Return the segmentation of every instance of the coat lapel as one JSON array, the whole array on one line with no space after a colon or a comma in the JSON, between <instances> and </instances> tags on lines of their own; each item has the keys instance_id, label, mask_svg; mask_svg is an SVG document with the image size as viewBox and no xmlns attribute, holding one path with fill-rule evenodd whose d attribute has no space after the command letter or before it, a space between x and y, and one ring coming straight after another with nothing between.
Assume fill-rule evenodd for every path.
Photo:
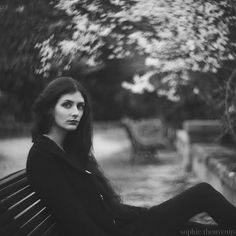
<instances>
[{"instance_id":1,"label":"coat lapel","mask_svg":"<svg viewBox=\"0 0 236 236\"><path fill-rule=\"evenodd\" d=\"M58 146L54 141L47 137L43 135L40 135L33 139L33 142L40 148L42 147L45 151L45 149L49 152L53 154L58 156L60 158L67 164L78 171L83 174L91 174L91 173L84 169L79 165L79 162L72 158L64 151L59 147Z\"/></svg>"}]
</instances>

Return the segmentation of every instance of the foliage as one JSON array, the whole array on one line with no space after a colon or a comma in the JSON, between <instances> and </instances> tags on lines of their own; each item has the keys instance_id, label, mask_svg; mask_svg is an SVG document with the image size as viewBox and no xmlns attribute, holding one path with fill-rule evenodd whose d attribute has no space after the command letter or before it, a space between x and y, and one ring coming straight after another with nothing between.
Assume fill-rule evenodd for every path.
<instances>
[{"instance_id":1,"label":"foliage","mask_svg":"<svg viewBox=\"0 0 236 236\"><path fill-rule=\"evenodd\" d=\"M108 64L97 72L87 75L81 80L81 73L77 73L73 74L73 77L80 80L84 85L89 92L90 95L94 113L94 120L116 120L121 118L124 116L128 116L134 118L139 118L143 117L154 116L160 113L159 108L159 99L155 92L151 93L135 94L128 90L123 89L121 86L122 81L131 79L137 68L140 68L140 64L141 62L129 60L118 60L113 63Z\"/></svg>"},{"instance_id":2,"label":"foliage","mask_svg":"<svg viewBox=\"0 0 236 236\"><path fill-rule=\"evenodd\" d=\"M235 7L235 0L210 0L206 1L182 0L167 1L161 0L135 0L131 1L115 0L77 1L62 0L57 3L56 8L64 11L73 18L69 25L72 30L72 36L59 41L52 37L38 45L42 58L42 67L38 72L47 76L47 70L56 64L61 71L68 70L75 58L86 58L85 63L91 66L108 62L112 60L130 57L140 54L145 60L146 68L134 76L132 83L124 82L122 86L136 93L143 93L146 89L150 92L156 91L160 96L164 96L173 101L183 104L189 97L182 93L182 88L186 87L197 100L206 101L209 106L213 105L215 109L214 113L229 114L228 111L232 105L234 90L229 88L234 76L231 76L231 82L227 82L234 67L236 56L236 49L235 24L236 20ZM228 126L231 122L232 115L226 115ZM199 75L198 80L193 78L194 73ZM223 74L229 76L222 78L221 73L226 70ZM201 79L202 75L206 80Z\"/></svg>"},{"instance_id":3,"label":"foliage","mask_svg":"<svg viewBox=\"0 0 236 236\"><path fill-rule=\"evenodd\" d=\"M146 90L153 93L157 92L159 96L165 96L170 100L183 104L189 98L182 88L188 88L191 96L203 101L216 105L219 113L224 114L233 109L234 93L231 87L235 84L233 75L229 77L235 65L236 54L235 45L235 23L236 19L235 8L235 0L209 0L205 1L183 0L132 0L128 1L120 0L55 0L50 2L46 1L21 1L14 0L10 3L5 0L1 8L0 14L1 20L0 30L6 36L1 40L0 55L1 74L5 76L1 80L1 90L10 97L15 93L17 100L28 100L25 98L34 97L44 80L38 78L42 76L50 78L55 75L70 73L75 75L79 73L78 66L86 71L92 71L119 60L142 57L144 62L137 72L132 83L126 81L123 86L137 93L142 93ZM107 96L118 89L122 74L120 76L114 90L108 88ZM113 100L121 101L122 95L118 93ZM232 122L232 115L228 115L228 123ZM87 85L94 91L91 84L87 81ZM26 88L31 88L29 93L25 93ZM127 74L122 80L129 80ZM101 81L102 76L98 74L97 78ZM108 75L106 82L100 85L108 84ZM201 75L195 80L196 74ZM28 104L22 107L29 107ZM231 78L228 82L227 78Z\"/></svg>"},{"instance_id":4,"label":"foliage","mask_svg":"<svg viewBox=\"0 0 236 236\"><path fill-rule=\"evenodd\" d=\"M117 59L130 57L137 53L145 56L146 60L146 65L157 73L164 72L171 72L171 74L188 70L210 72L216 72L221 66L223 61L235 59L236 55L234 50L236 45L230 41L230 27L234 24L236 18L230 4L226 1L205 1L183 0L167 1L161 0L157 1L153 0L134 0L129 2L120 0L112 1L103 1L99 0L93 1L64 0L59 2L56 8L63 10L72 17L70 26L73 31L72 37L63 39L62 41L56 41L51 37L40 45L42 58L42 68L47 71L54 62L60 58L59 64L64 65L63 69L69 69L71 61L77 55L86 56L88 65L94 65L102 60ZM172 77L166 80L171 80L176 79Z\"/></svg>"},{"instance_id":5,"label":"foliage","mask_svg":"<svg viewBox=\"0 0 236 236\"><path fill-rule=\"evenodd\" d=\"M16 116L21 119L28 119L30 115L30 109L33 99L46 81L40 79L35 73L40 63L39 50L35 46L37 43L45 40L53 34L58 35L63 35L66 30L65 24L69 17L63 12L56 9L45 0L37 1L36 0L26 1L13 0L9 1L5 0L0 3L0 75L0 90L2 95L1 108L2 111L6 109L13 108L14 112L13 116Z\"/></svg>"}]
</instances>

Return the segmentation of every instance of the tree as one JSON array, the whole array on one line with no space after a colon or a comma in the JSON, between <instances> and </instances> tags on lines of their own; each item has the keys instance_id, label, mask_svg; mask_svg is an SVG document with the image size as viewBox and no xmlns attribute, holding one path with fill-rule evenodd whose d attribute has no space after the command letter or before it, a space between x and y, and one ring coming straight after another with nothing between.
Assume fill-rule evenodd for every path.
<instances>
[{"instance_id":1,"label":"tree","mask_svg":"<svg viewBox=\"0 0 236 236\"><path fill-rule=\"evenodd\" d=\"M48 1L44 0L38 1L35 0L27 1L12 0L10 1L5 0L0 2L0 75L0 91L2 95L1 108L2 113L10 113L14 111L13 117L14 115L22 120L29 119L30 115L30 108L34 99L38 92L46 81L40 79L41 76L36 74L35 72L39 66L40 62L39 50L35 46L37 43L45 40L53 34L58 36L58 38L67 32L66 25L69 18L64 12L54 8L53 4L48 4ZM13 108L10 112L9 108Z\"/></svg>"},{"instance_id":2,"label":"tree","mask_svg":"<svg viewBox=\"0 0 236 236\"><path fill-rule=\"evenodd\" d=\"M43 4L47 10L40 13L48 24L53 24L53 28L41 27L40 36L30 45L34 45L33 49L40 54L40 62L34 63L34 73L49 78L53 75L65 74L67 70L72 72L78 63L91 69L103 66L118 59L134 58L138 55L144 58L145 64L134 78L134 83L123 83L123 86L137 92L143 92L144 90L155 91L161 96L166 96L170 99L177 102L182 96L180 87L189 86L194 94L204 95L204 86L198 86L192 74L197 73L207 75L206 81L202 80L201 85L213 80L208 78L220 76L223 70L227 75L232 72L235 62L236 55L235 50L235 0L210 0L206 1L182 0L167 1L161 0L132 0L128 1L120 0L58 0L49 5L44 1L40 4L33 1L34 7L38 5L40 10ZM225 78L219 82L220 87L225 88ZM41 25L44 21L35 14ZM48 18L43 16L48 13ZM224 67L228 68L226 73ZM232 107L228 103L227 107ZM233 101L233 98L227 100ZM53 16L53 20L49 17Z\"/></svg>"},{"instance_id":3,"label":"tree","mask_svg":"<svg viewBox=\"0 0 236 236\"><path fill-rule=\"evenodd\" d=\"M235 44L230 41L230 29L233 25L236 17L229 1L204 1L184 0L166 1L162 0L156 1L152 0L146 1L142 0L128 1L117 0L103 1L70 1L66 0L58 2L57 9L63 10L73 18L70 25L73 32L72 37L61 41L55 40L52 37L40 45L43 58L43 68L49 68L52 63L50 60L57 60L62 57L67 61L63 69L68 69L72 60L75 55L86 56L88 64L93 65L100 62L106 60L117 58L126 58L133 55L138 52L146 57L146 65L156 73L167 72L167 75L189 70L215 73L222 65L223 60L235 60ZM52 53L48 53L45 57L47 51Z\"/></svg>"},{"instance_id":4,"label":"tree","mask_svg":"<svg viewBox=\"0 0 236 236\"><path fill-rule=\"evenodd\" d=\"M112 60L131 57L137 54L142 55L145 59L146 70L139 72L134 78L133 83L123 83L124 87L140 93L146 90L152 91L156 90L159 95L166 96L171 100L178 101L182 96L180 87L187 86L191 89L193 94L209 98L206 102L214 104L218 93L222 99L217 104L222 113L228 114L228 127L232 116L227 111L233 110L232 105L234 90L231 89L234 78L232 71L235 65L236 51L235 23L236 19L235 0L210 0L206 1L182 0L167 1L161 0L141 0L125 1L121 0L93 1L64 0L57 3L56 8L65 11L72 19L70 26L73 32L71 37L67 37L61 41L52 38L38 45L42 56L42 68L41 72L45 73L45 68L50 69L53 65L57 64L61 71L70 69L71 63L75 57L86 58L86 63L91 66L108 62ZM215 88L207 91L211 96L204 96L207 94L204 85L209 83ZM207 80L195 79L196 73ZM222 74L227 76L222 78Z\"/></svg>"}]
</instances>

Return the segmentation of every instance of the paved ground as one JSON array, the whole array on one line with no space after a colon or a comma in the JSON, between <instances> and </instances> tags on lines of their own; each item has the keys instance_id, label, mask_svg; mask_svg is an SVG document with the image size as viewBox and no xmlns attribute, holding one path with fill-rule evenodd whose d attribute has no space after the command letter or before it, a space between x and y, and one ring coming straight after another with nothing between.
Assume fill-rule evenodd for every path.
<instances>
[{"instance_id":1,"label":"paved ground","mask_svg":"<svg viewBox=\"0 0 236 236\"><path fill-rule=\"evenodd\" d=\"M181 192L185 189L199 182L199 180L193 175L189 174L187 175L182 172L181 165L181 158L173 151L166 151L159 154L159 164L151 165L131 165L129 161L131 153L130 141L127 138L125 131L120 128L103 128L105 127L95 129L94 146L95 154L103 170L108 177L118 192L122 195L123 201L129 204L140 206L151 206L162 202ZM31 145L31 140L27 137L23 138L0 140L0 178L25 167L27 153ZM204 213L196 218L198 221L211 222L211 218Z\"/></svg>"},{"instance_id":2,"label":"paved ground","mask_svg":"<svg viewBox=\"0 0 236 236\"><path fill-rule=\"evenodd\" d=\"M97 157L104 171L109 177L116 188L122 195L124 200L128 203L132 204L149 206L155 204L157 204L181 191L196 182L198 181L194 176L183 174L181 167L180 156L179 158L176 152L167 151L159 154L159 164L139 165L133 165L130 163L131 149L129 141L122 129L116 129L116 131L111 132L108 130L95 137L95 152L97 153ZM108 144L104 148L103 142Z\"/></svg>"},{"instance_id":3,"label":"paved ground","mask_svg":"<svg viewBox=\"0 0 236 236\"><path fill-rule=\"evenodd\" d=\"M0 178L1 178L11 173L21 169L25 168L26 159L28 151L31 145L31 141L30 138L26 137L21 137L23 138L15 138L0 140Z\"/></svg>"}]
</instances>

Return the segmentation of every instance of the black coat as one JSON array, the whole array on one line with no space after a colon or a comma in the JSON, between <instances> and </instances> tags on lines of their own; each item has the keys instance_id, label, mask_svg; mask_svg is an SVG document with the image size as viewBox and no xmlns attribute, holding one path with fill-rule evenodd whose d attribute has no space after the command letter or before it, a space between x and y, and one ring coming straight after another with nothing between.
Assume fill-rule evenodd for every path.
<instances>
[{"instance_id":1,"label":"black coat","mask_svg":"<svg viewBox=\"0 0 236 236\"><path fill-rule=\"evenodd\" d=\"M106 197L96 183L98 182L98 176L87 169L82 168L80 164L61 149L50 139L42 135L35 139L32 147L29 152L26 168L28 178L32 185L39 194L60 225L65 231L67 236L114 236L133 235L124 225L131 225L141 214L145 214L146 209L132 206L129 206L119 203L111 205L110 201Z\"/></svg>"}]
</instances>

